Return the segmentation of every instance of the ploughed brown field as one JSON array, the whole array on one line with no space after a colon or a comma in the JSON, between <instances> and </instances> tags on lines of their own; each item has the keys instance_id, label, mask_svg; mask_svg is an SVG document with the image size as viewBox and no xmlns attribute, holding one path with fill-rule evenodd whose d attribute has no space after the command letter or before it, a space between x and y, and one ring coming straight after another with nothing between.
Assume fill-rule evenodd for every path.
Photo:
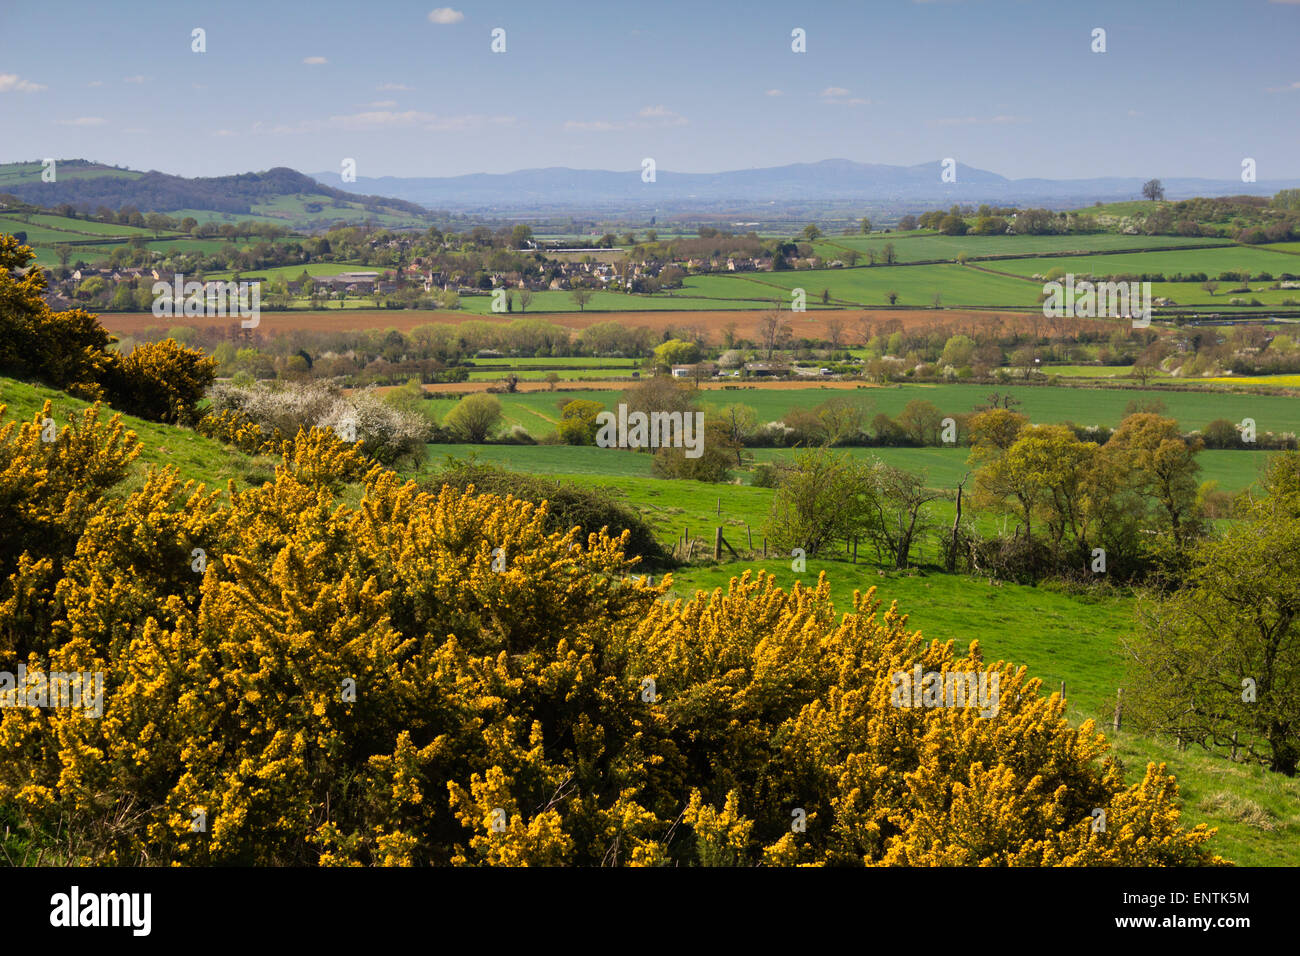
<instances>
[{"instance_id":1,"label":"ploughed brown field","mask_svg":"<svg viewBox=\"0 0 1300 956\"><path fill-rule=\"evenodd\" d=\"M506 323L522 318L536 318L578 331L594 324L616 321L632 327L644 326L656 331L688 328L706 331L713 342L721 342L723 330L734 323L736 336L757 341L762 310L746 311L581 312L480 315L459 311L357 310L262 312L257 332L266 336L296 330L341 332L369 328L408 330L431 323L458 324L469 320ZM819 310L802 313L783 313L783 319L793 325L796 335L811 333L826 336L828 320L841 322L845 341L852 346L861 343L860 317L878 323L897 319L906 328L941 326L950 329L1046 329L1050 322L1037 313L954 309L886 310ZM110 331L120 335L137 334L150 329L164 330L175 326L238 328L238 317L182 317L161 319L147 313L103 313L99 319ZM1092 325L1115 326L1115 320L1073 319L1074 328Z\"/></svg>"}]
</instances>

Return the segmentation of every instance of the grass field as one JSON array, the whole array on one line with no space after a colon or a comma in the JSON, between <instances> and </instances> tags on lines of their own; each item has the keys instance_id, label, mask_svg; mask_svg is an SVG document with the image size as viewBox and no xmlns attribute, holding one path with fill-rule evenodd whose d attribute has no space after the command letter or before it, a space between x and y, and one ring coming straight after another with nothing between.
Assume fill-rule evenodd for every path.
<instances>
[{"instance_id":1,"label":"grass field","mask_svg":"<svg viewBox=\"0 0 1300 956\"><path fill-rule=\"evenodd\" d=\"M1009 394L1022 403L1016 408L1036 423L1073 422L1078 425L1117 426L1131 403L1160 401L1184 430L1196 430L1219 418L1237 422L1252 417L1259 432L1300 433L1300 403L1294 397L1221 391L1212 389L1196 390L1031 386L939 385L901 385L850 389L817 387L701 389L700 401L705 410L739 404L754 408L758 422L777 421L793 408L812 408L836 396L859 405L867 421L880 412L896 418L913 399L933 402L946 416L968 413L988 400L990 393ZM619 404L623 389L619 388L566 389L562 391L534 391L500 395L506 428L520 424L536 439L554 431L563 404L578 399L595 401L612 410ZM454 398L437 398L420 406L434 420L440 422L455 402Z\"/></svg>"},{"instance_id":2,"label":"grass field","mask_svg":"<svg viewBox=\"0 0 1300 956\"><path fill-rule=\"evenodd\" d=\"M882 255L886 244L893 243L898 262L955 260L962 252L969 256L1037 255L1055 253L1205 245L1226 240L1162 236L1138 236L1109 233L1062 235L947 236L931 232L847 237L829 236L814 243L814 253L826 259L840 258L850 248L864 254L870 250Z\"/></svg>"},{"instance_id":3,"label":"grass field","mask_svg":"<svg viewBox=\"0 0 1300 956\"><path fill-rule=\"evenodd\" d=\"M651 455L587 446L549 445L490 445L438 444L429 446L429 462L435 465L449 455L459 458L476 457L480 462L530 474L550 474L566 476L651 477ZM835 450L856 459L876 458L907 471L925 475L931 487L953 489L971 467L967 463L969 448L930 448L843 448ZM1255 483L1270 453L1226 450L1204 450L1196 456L1201 468L1198 481L1216 481L1220 491L1237 492ZM756 464L790 459L798 453L795 449L757 449L746 450ZM711 485L719 496L728 499L737 485ZM740 469L733 476L748 485L752 475ZM695 482L669 481L665 488L691 485Z\"/></svg>"},{"instance_id":4,"label":"grass field","mask_svg":"<svg viewBox=\"0 0 1300 956\"><path fill-rule=\"evenodd\" d=\"M1058 268L1068 273L1083 274L1159 273L1163 274L1203 272L1215 280L1222 271L1246 269L1253 275L1262 272L1277 274L1284 271L1300 272L1300 264L1253 246L1235 246L1226 248L1190 249L1173 252L1123 253L1058 258L1049 260L1017 259L988 264L997 270L1024 276L1046 273L1049 269ZM1229 283L1223 282L1217 295L1221 299ZM1179 287L1186 283L1175 283ZM1195 286L1200 283L1185 284Z\"/></svg>"},{"instance_id":5,"label":"grass field","mask_svg":"<svg viewBox=\"0 0 1300 956\"><path fill-rule=\"evenodd\" d=\"M1037 423L1073 422L1081 425L1116 426L1122 419L1131 402L1162 401L1168 414L1187 430L1200 429L1211 421L1221 418L1239 422L1246 417L1254 418L1259 431L1300 432L1300 402L1294 397L1223 392L1215 390L1121 389L1011 385L997 386L948 383L931 385L900 385L846 389L816 387L702 389L701 403L721 407L735 402L754 408L760 423L779 419L793 408L811 408L837 396L859 403L869 418L882 412L894 418L910 401L919 399L932 402L945 414L968 413L987 401L991 393L1009 394L1021 403L1016 409ZM500 396L509 423L527 424L511 410L518 406L547 410L546 418L559 420L558 402L580 398L600 402L613 409L620 399L609 391L576 390L553 393L537 392Z\"/></svg>"},{"instance_id":6,"label":"grass field","mask_svg":"<svg viewBox=\"0 0 1300 956\"><path fill-rule=\"evenodd\" d=\"M963 307L1033 307L1041 290L1038 283L951 264L914 266L871 267L692 276L683 281L685 291L720 299L780 302L789 308L794 288L805 289L808 309L820 307L823 289L829 292L831 305L841 307L889 305L889 292L898 292L897 305L931 307L935 293L941 294L941 305ZM800 317L794 316L792 320L797 334Z\"/></svg>"}]
</instances>

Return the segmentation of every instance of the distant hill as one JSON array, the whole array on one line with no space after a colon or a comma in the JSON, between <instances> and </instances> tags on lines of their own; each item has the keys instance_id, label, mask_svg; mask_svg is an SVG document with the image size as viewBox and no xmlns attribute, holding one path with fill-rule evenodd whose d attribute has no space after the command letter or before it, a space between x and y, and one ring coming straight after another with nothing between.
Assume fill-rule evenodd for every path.
<instances>
[{"instance_id":1,"label":"distant hill","mask_svg":"<svg viewBox=\"0 0 1300 956\"><path fill-rule=\"evenodd\" d=\"M50 209L64 203L89 212L102 205L116 210L129 204L144 212L168 213L205 211L217 214L274 218L289 222L307 222L333 219L358 221L370 215L391 225L391 220L420 221L427 219L427 211L415 202L343 191L323 184L290 168L280 167L261 172L206 178L187 178L155 171L141 172L80 160L59 160L56 165L56 182L42 182L40 163L0 164L0 192Z\"/></svg>"},{"instance_id":2,"label":"distant hill","mask_svg":"<svg viewBox=\"0 0 1300 956\"><path fill-rule=\"evenodd\" d=\"M1139 199L1144 179L1113 177L1079 180L1009 179L999 174L957 163L956 182L942 183L940 160L911 166L862 163L844 159L830 159L818 162L710 173L681 173L658 168L654 183L643 183L640 168L624 172L556 167L529 169L503 174L476 174L436 178L361 177L354 183L339 183L339 188L351 192L378 192L440 209L548 207L557 209L620 206L635 208L729 205L761 212L765 205L847 201L938 205L953 202L985 202L1070 208L1094 202ZM1238 180L1163 178L1167 199L1243 194L1270 195L1283 188L1300 187L1300 179L1244 184ZM338 174L319 173L315 177L322 182L338 182Z\"/></svg>"}]
</instances>

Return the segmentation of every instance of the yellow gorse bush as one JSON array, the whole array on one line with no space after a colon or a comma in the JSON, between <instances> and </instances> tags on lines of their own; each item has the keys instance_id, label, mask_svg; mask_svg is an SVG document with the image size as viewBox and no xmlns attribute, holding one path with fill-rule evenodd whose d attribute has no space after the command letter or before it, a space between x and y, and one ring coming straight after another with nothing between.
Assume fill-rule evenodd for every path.
<instances>
[{"instance_id":1,"label":"yellow gorse bush","mask_svg":"<svg viewBox=\"0 0 1300 956\"><path fill-rule=\"evenodd\" d=\"M422 489L364 461L324 433L299 434L269 483L216 494L156 470L130 495L105 497L106 481L134 457L115 429L88 414L69 435L97 465L28 487L7 476L49 472L51 450L31 441L29 424L0 431L2 514L54 525L76 545L51 553L29 534L6 560L4 666L106 672L103 717L50 708L0 709L0 799L33 826L66 826L82 859L100 863L399 865L1196 864L1218 862L1205 847L1210 831L1179 827L1175 786L1161 766L1127 788L1091 724L1075 730L1023 670L923 638L869 592L837 615L826 582L785 592L761 574L682 603L663 600L669 582L649 586L610 536L546 533L546 509L509 497ZM895 708L890 674L920 664L928 671L995 671L1001 679L1001 709L990 719L966 708ZM335 486L367 468L357 505L342 504ZM53 489L92 504L59 512ZM1108 814L1105 832L1092 830L1094 808Z\"/></svg>"}]
</instances>

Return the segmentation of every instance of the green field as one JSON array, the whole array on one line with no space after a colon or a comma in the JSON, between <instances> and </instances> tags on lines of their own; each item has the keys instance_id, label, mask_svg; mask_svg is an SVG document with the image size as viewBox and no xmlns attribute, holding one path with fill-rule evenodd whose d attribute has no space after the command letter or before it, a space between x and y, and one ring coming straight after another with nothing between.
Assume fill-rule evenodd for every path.
<instances>
[{"instance_id":1,"label":"green field","mask_svg":"<svg viewBox=\"0 0 1300 956\"><path fill-rule=\"evenodd\" d=\"M1022 403L1016 409L1036 423L1073 422L1080 425L1117 426L1130 402L1160 401L1185 430L1203 429L1211 420L1224 419L1238 422L1247 417L1253 418L1259 431L1300 433L1300 401L1293 397L1201 389L1182 391L1159 389L943 384L930 385L899 385L845 389L809 387L796 389L737 388L700 390L700 402L705 406L723 407L735 403L754 408L759 422L777 421L793 408L812 408L834 397L850 400L861 405L868 420L879 412L895 418L912 400L932 401L945 415L968 413L987 401L992 392L1014 397ZM577 399L591 400L613 410L621 399L621 390L567 389L554 392L534 392L500 395L506 425L521 424L537 438L548 432L535 430L544 422L553 427L559 421L561 404ZM436 399L426 403L432 418L440 421L452 404L451 399Z\"/></svg>"},{"instance_id":2,"label":"green field","mask_svg":"<svg viewBox=\"0 0 1300 956\"><path fill-rule=\"evenodd\" d=\"M651 477L651 455L592 446L544 445L506 445L430 444L429 463L435 467L448 455L458 458L476 458L479 462L529 474L552 474L561 476ZM875 458L908 471L925 475L930 487L953 489L968 471L969 448L852 448L835 449L858 460ZM1202 450L1196 458L1202 469L1197 480L1217 482L1219 490L1236 493L1254 483L1270 453L1227 450ZM796 449L747 449L755 464L789 459L798 453ZM727 500L737 485L718 485L717 494ZM747 485L753 476L747 471L736 471L733 476ZM685 487L695 482L675 481L666 483L666 488Z\"/></svg>"},{"instance_id":3,"label":"green field","mask_svg":"<svg viewBox=\"0 0 1300 956\"><path fill-rule=\"evenodd\" d=\"M471 371L469 381L504 381L511 373L520 380L545 380L552 370L564 382L580 382L585 380L622 379L631 379L633 372L639 370L640 366L628 368L610 369L606 368L541 370L531 369L512 370L508 368L492 370Z\"/></svg>"},{"instance_id":4,"label":"green field","mask_svg":"<svg viewBox=\"0 0 1300 956\"><path fill-rule=\"evenodd\" d=\"M109 177L121 177L131 179L139 179L144 173L110 168L96 169L60 161L55 167L56 175L59 180L90 179ZM0 191L4 191L5 187L23 183L40 182L42 173L45 167L40 163L0 164Z\"/></svg>"},{"instance_id":5,"label":"green field","mask_svg":"<svg viewBox=\"0 0 1300 956\"><path fill-rule=\"evenodd\" d=\"M1255 419L1259 431L1300 432L1300 401L1293 397L1232 393L1202 389L1187 391L1127 388L1117 389L1011 385L997 386L948 383L931 385L898 385L848 390L810 387L799 389L740 388L733 390L707 389L701 397L703 402L720 405L738 403L754 407L761 422L779 419L792 407L813 407L836 395L864 403L871 416L883 412L893 417L900 413L909 401L920 399L932 402L947 414L967 413L986 401L991 393L1009 394L1022 403L1016 409L1037 423L1073 422L1080 425L1118 426L1130 401L1163 401L1167 413L1186 429L1199 429L1217 418L1239 421L1248 416ZM608 404L609 398L594 397Z\"/></svg>"},{"instance_id":6,"label":"green field","mask_svg":"<svg viewBox=\"0 0 1300 956\"><path fill-rule=\"evenodd\" d=\"M74 219L52 214L31 214L24 217L53 229L73 233L82 233L98 236L123 237L128 238L137 235L152 239L154 232L148 228L101 222L79 218Z\"/></svg>"},{"instance_id":7,"label":"green field","mask_svg":"<svg viewBox=\"0 0 1300 956\"><path fill-rule=\"evenodd\" d=\"M1046 273L1051 268L1061 269L1068 273L1101 275L1155 273L1165 274L1203 272L1215 280L1222 271L1245 269L1252 274L1267 272L1275 274L1285 271L1300 273L1300 261L1294 262L1255 246L1235 246L1226 248L1192 249L1174 252L1122 253L1059 258L1048 260L1020 259L999 262L990 266L998 270L1023 276ZM1230 283L1223 282L1217 295L1221 298ZM1200 283L1175 283L1175 288L1185 285L1196 286Z\"/></svg>"},{"instance_id":8,"label":"green field","mask_svg":"<svg viewBox=\"0 0 1300 956\"><path fill-rule=\"evenodd\" d=\"M685 278L683 291L755 307L762 307L778 300L788 308L792 300L791 289L805 289L808 309L820 308L822 291L828 289L832 305L838 307L889 306L888 292L898 292L897 305L931 307L936 291L942 296L941 305L948 307L1034 307L1041 289L1039 283L952 264L915 266L871 267L692 276ZM798 335L798 317L793 320Z\"/></svg>"},{"instance_id":9,"label":"green field","mask_svg":"<svg viewBox=\"0 0 1300 956\"><path fill-rule=\"evenodd\" d=\"M871 250L881 255L886 244L893 243L898 262L945 260L953 261L963 252L969 257L1030 255L1107 250L1193 246L1222 242L1226 240L1167 236L1141 236L1106 233L1062 235L946 236L938 233L922 232L846 237L829 236L814 243L814 253L826 259L841 258L845 251L853 248L864 255Z\"/></svg>"}]
</instances>

